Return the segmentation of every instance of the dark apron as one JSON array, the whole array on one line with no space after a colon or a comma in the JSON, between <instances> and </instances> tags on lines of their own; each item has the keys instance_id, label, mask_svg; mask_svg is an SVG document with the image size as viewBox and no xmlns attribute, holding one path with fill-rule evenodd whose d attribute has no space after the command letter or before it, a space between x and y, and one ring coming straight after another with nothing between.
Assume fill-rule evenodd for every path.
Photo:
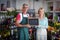
<instances>
[{"instance_id":1,"label":"dark apron","mask_svg":"<svg viewBox=\"0 0 60 40\"><path fill-rule=\"evenodd\" d=\"M26 27L19 27L18 30L18 40L29 40L29 35L28 28ZM23 17L23 19L21 23L23 25L27 24L28 22L28 18L27 17Z\"/></svg>"}]
</instances>

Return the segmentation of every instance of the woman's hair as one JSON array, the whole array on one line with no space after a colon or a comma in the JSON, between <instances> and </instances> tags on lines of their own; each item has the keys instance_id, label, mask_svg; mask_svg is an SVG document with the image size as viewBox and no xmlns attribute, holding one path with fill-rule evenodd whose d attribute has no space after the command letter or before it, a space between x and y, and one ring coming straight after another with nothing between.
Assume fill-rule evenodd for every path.
<instances>
[{"instance_id":1,"label":"woman's hair","mask_svg":"<svg viewBox=\"0 0 60 40\"><path fill-rule=\"evenodd\" d=\"M40 10L44 10L44 7L43 9L42 7L38 9L38 13L39 15ZM44 15L45 17L45 14Z\"/></svg>"},{"instance_id":2,"label":"woman's hair","mask_svg":"<svg viewBox=\"0 0 60 40\"><path fill-rule=\"evenodd\" d=\"M45 9L41 7L41 8L38 9L38 15L40 11L40 10Z\"/></svg>"}]
</instances>

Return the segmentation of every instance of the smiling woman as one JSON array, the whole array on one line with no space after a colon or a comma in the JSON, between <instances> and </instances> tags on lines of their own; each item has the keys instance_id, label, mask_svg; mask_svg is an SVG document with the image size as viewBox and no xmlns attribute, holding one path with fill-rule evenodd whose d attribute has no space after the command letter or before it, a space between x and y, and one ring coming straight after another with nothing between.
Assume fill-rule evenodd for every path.
<instances>
[{"instance_id":1,"label":"smiling woman","mask_svg":"<svg viewBox=\"0 0 60 40\"><path fill-rule=\"evenodd\" d=\"M43 8L39 8L38 12L39 16L39 25L37 29L37 40L47 40L47 30L46 30L48 27L48 20L46 16L45 18L44 9Z\"/></svg>"}]
</instances>

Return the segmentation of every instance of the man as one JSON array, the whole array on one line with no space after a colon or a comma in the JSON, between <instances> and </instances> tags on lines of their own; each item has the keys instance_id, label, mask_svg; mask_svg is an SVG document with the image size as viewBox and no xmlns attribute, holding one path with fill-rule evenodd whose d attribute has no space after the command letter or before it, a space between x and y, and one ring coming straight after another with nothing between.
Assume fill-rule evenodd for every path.
<instances>
[{"instance_id":1,"label":"man","mask_svg":"<svg viewBox=\"0 0 60 40\"><path fill-rule=\"evenodd\" d=\"M18 13L18 15L16 17L16 21L15 25L17 26L18 30L18 40L29 40L29 37L28 28L30 28L30 25L28 25L28 16L30 15L27 14L28 8L28 4L23 4L22 11L22 13Z\"/></svg>"}]
</instances>

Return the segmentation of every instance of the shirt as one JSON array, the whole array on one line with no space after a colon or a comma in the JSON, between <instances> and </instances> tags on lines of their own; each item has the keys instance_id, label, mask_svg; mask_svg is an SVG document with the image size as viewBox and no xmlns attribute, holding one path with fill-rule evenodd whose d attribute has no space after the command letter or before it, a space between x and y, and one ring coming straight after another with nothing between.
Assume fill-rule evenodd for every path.
<instances>
[{"instance_id":1,"label":"shirt","mask_svg":"<svg viewBox=\"0 0 60 40\"><path fill-rule=\"evenodd\" d=\"M41 20L40 18L39 20L39 24L38 28L43 29L49 28L48 27L48 21L47 17L43 17L45 18Z\"/></svg>"},{"instance_id":2,"label":"shirt","mask_svg":"<svg viewBox=\"0 0 60 40\"><path fill-rule=\"evenodd\" d=\"M46 30L48 27L48 21L47 17L42 18L44 19L39 19L39 25L37 29L37 36L42 36L40 35L44 36L47 35L47 31Z\"/></svg>"},{"instance_id":3,"label":"shirt","mask_svg":"<svg viewBox=\"0 0 60 40\"><path fill-rule=\"evenodd\" d=\"M28 14L17 13L19 14L16 16L16 20L20 21L19 22L20 24L23 18L24 17L28 17L30 15Z\"/></svg>"}]
</instances>

